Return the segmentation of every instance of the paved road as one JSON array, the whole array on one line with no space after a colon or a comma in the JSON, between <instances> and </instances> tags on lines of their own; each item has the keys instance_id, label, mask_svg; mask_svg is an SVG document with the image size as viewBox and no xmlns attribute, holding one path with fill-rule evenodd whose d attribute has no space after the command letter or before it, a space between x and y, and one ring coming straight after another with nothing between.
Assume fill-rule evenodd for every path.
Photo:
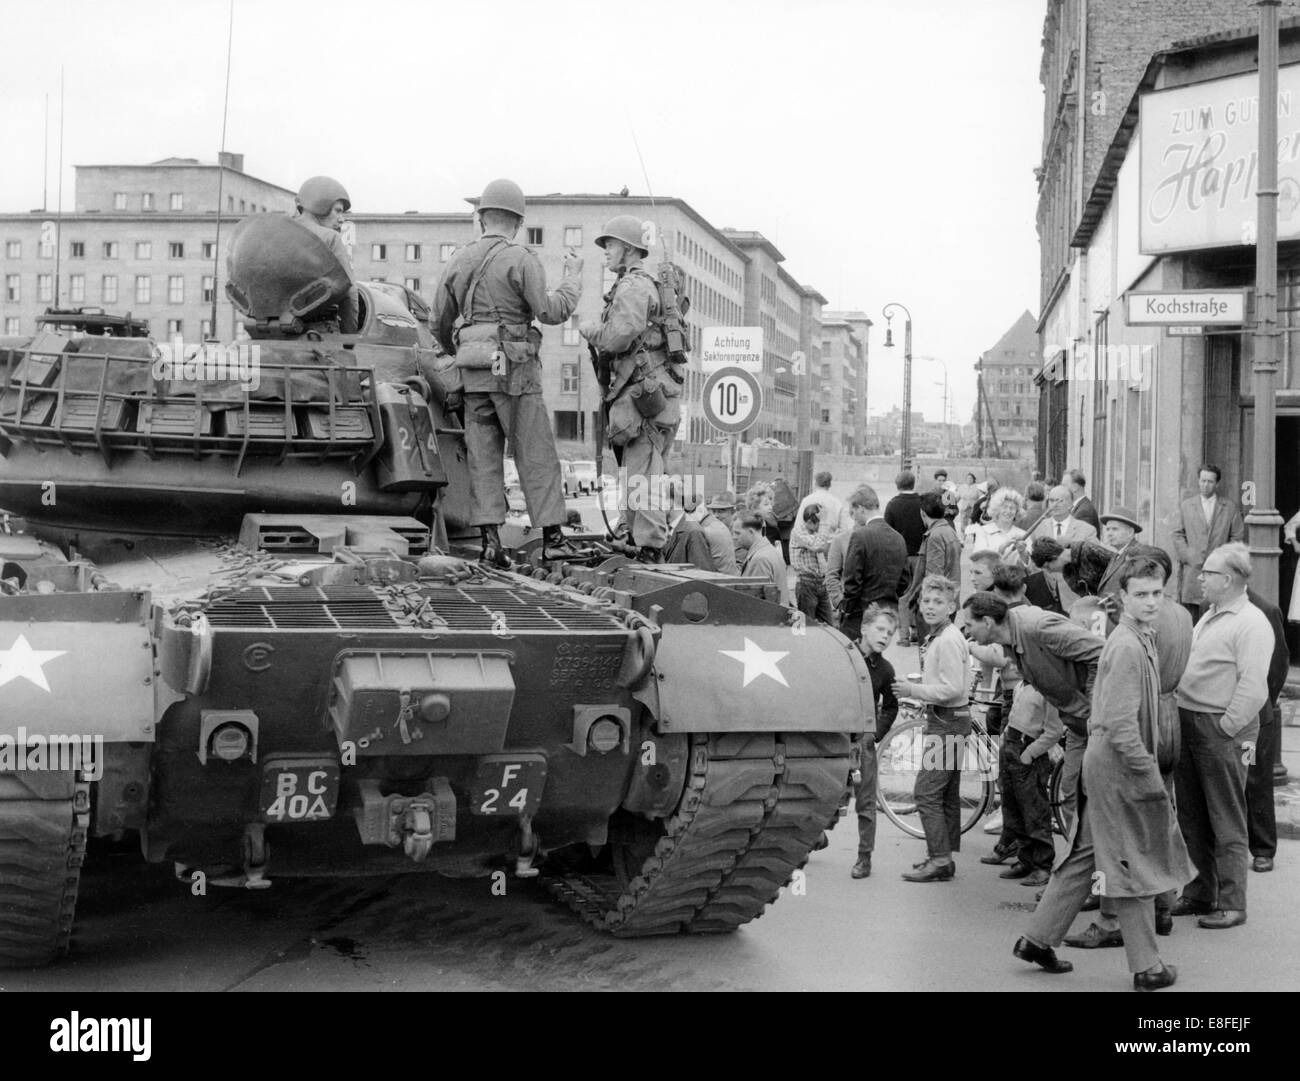
<instances>
[{"instance_id":1,"label":"paved road","mask_svg":"<svg viewBox=\"0 0 1300 1081\"><path fill-rule=\"evenodd\" d=\"M1014 959L1009 951L1032 909L1032 893L977 862L994 840L980 832L968 834L955 882L909 885L898 876L922 855L922 842L905 836L882 819L873 878L859 882L848 878L857 839L851 818L833 830L830 848L811 857L802 893L787 891L761 919L730 935L620 941L590 931L531 884L512 879L505 897L493 897L487 880L456 881L416 875L334 881L280 880L267 892L215 891L196 899L163 868L145 868L122 853L86 872L75 951L65 962L37 972L0 973L1 990L897 990L1125 990L1129 985L1122 950L1068 951L1077 968L1070 976L1052 977ZM1275 873L1250 877L1250 923L1228 932L1203 931L1181 918L1172 937L1161 941L1165 958L1180 966L1179 990L1297 990L1300 936L1293 905L1300 887L1300 842L1282 841Z\"/></svg>"}]
</instances>

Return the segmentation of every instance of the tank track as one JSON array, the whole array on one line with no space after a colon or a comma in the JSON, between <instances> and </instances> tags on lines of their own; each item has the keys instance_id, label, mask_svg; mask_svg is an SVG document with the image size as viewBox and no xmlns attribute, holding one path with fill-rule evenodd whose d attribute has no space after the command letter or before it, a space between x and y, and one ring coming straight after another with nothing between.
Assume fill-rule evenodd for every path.
<instances>
[{"instance_id":1,"label":"tank track","mask_svg":"<svg viewBox=\"0 0 1300 1081\"><path fill-rule=\"evenodd\" d=\"M90 811L90 785L70 771L0 772L0 967L25 967L42 965L68 952L81 869L84 862Z\"/></svg>"},{"instance_id":2,"label":"tank track","mask_svg":"<svg viewBox=\"0 0 1300 1081\"><path fill-rule=\"evenodd\" d=\"M545 887L595 928L622 938L665 934L729 932L761 914L807 859L838 806L853 759L849 734L705 734L692 737L690 770L681 802L664 824L665 831L635 874L622 883L614 874L542 873Z\"/></svg>"}]
</instances>

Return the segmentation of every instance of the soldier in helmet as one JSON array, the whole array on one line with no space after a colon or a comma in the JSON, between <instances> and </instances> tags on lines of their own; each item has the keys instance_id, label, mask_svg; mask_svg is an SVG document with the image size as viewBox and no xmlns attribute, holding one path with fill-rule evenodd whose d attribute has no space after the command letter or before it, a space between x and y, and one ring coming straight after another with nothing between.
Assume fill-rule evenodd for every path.
<instances>
[{"instance_id":1,"label":"soldier in helmet","mask_svg":"<svg viewBox=\"0 0 1300 1081\"><path fill-rule=\"evenodd\" d=\"M483 561L508 566L497 531L507 514L503 460L505 440L510 441L532 525L543 527L543 556L549 560L577 555L560 531L566 517L559 460L543 400L539 351L541 334L532 321L558 326L570 317L580 298L582 259L571 253L565 255L563 280L553 292L547 292L545 271L531 249L513 242L525 214L524 194L516 183L503 179L488 183L477 206L482 236L456 253L440 279L433 301L432 328L443 350L455 356L463 380L466 441L472 498L471 523L479 526L483 537Z\"/></svg>"},{"instance_id":2,"label":"soldier in helmet","mask_svg":"<svg viewBox=\"0 0 1300 1081\"><path fill-rule=\"evenodd\" d=\"M312 321L335 323L342 334L353 334L359 330L359 311L358 294L349 255L341 237L342 216L351 208L350 198L341 183L328 176L314 176L304 182L296 198L297 214L294 220L324 242L346 273L350 286L346 296L338 303L337 312L326 312Z\"/></svg>"},{"instance_id":3,"label":"soldier in helmet","mask_svg":"<svg viewBox=\"0 0 1300 1081\"><path fill-rule=\"evenodd\" d=\"M620 215L610 220L595 242L604 249L605 265L618 276L599 321L587 320L579 329L609 369L610 379L605 398L608 437L620 465L629 479L627 503L617 532L626 534L645 559L657 559L668 541L666 509L661 498L666 454L672 445L680 419L681 374L668 358L658 284L642 264L649 251L645 224L634 215Z\"/></svg>"}]
</instances>

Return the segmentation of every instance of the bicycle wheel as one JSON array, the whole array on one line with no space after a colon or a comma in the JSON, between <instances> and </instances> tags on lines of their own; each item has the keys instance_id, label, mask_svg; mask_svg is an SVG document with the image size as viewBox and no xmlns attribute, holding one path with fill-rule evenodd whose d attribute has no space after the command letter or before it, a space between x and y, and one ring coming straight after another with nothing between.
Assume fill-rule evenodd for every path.
<instances>
[{"instance_id":1,"label":"bicycle wheel","mask_svg":"<svg viewBox=\"0 0 1300 1081\"><path fill-rule=\"evenodd\" d=\"M876 748L878 761L877 806L897 827L914 837L925 837L917 812L914 794L917 776L926 760L927 748L924 738L925 716L919 707L904 707L910 715L895 723L884 741ZM992 800L996 750L984 729L976 721L966 747L960 784L961 832L967 832L984 816Z\"/></svg>"},{"instance_id":2,"label":"bicycle wheel","mask_svg":"<svg viewBox=\"0 0 1300 1081\"><path fill-rule=\"evenodd\" d=\"M917 816L914 795L915 781L922 760L924 716L913 707L901 704L899 715L887 736L876 748L878 777L877 796L877 807L899 828L914 837L925 837Z\"/></svg>"},{"instance_id":3,"label":"bicycle wheel","mask_svg":"<svg viewBox=\"0 0 1300 1081\"><path fill-rule=\"evenodd\" d=\"M1048 793L1053 821L1056 831L1063 836L1068 836L1068 832L1064 812L1064 802L1061 789L1064 769L1064 759L1063 758L1054 765L1049 778Z\"/></svg>"},{"instance_id":4,"label":"bicycle wheel","mask_svg":"<svg viewBox=\"0 0 1300 1081\"><path fill-rule=\"evenodd\" d=\"M978 720L974 720L967 743L961 778L960 790L962 833L968 832L982 819L992 806L994 800L998 747Z\"/></svg>"}]
</instances>

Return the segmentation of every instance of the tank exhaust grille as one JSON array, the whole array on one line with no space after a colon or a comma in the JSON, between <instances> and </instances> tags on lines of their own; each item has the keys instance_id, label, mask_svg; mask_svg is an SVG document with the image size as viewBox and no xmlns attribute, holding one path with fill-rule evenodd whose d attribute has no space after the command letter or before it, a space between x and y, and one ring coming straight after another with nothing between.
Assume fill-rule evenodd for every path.
<instances>
[{"instance_id":1,"label":"tank exhaust grille","mask_svg":"<svg viewBox=\"0 0 1300 1081\"><path fill-rule=\"evenodd\" d=\"M567 600L504 587L408 585L403 588L358 586L264 587L248 589L211 603L205 612L212 627L268 629L272 630L317 629L331 630L441 628L453 631L518 633L529 632L623 631L623 624L614 614Z\"/></svg>"}]
</instances>

